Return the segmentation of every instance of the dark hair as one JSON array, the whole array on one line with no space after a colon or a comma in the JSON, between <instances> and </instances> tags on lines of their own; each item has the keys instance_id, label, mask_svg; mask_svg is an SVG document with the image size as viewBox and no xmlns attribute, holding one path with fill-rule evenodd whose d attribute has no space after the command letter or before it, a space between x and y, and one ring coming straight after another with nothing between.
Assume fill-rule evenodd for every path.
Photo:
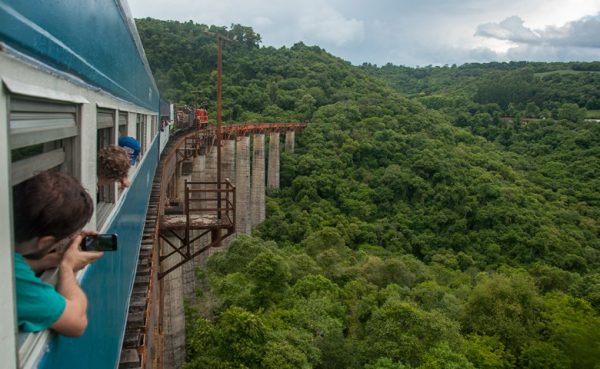
<instances>
[{"instance_id":1,"label":"dark hair","mask_svg":"<svg viewBox=\"0 0 600 369\"><path fill-rule=\"evenodd\" d=\"M114 145L110 145L99 150L98 155L98 162L97 173L98 177L117 180L123 178L127 178L130 167L131 166L129 156L126 150L121 147Z\"/></svg>"},{"instance_id":2,"label":"dark hair","mask_svg":"<svg viewBox=\"0 0 600 369\"><path fill-rule=\"evenodd\" d=\"M13 204L15 235L16 243L24 242L36 237L52 236L60 240L83 228L90 219L93 213L93 203L90 196L81 185L78 180L67 174L55 171L45 171L14 187L13 192Z\"/></svg>"}]
</instances>

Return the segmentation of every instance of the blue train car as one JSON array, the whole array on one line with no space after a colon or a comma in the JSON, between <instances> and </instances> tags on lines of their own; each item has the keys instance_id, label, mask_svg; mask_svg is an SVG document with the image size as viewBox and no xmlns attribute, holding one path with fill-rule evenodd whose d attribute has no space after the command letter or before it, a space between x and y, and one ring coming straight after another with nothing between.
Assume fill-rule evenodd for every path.
<instances>
[{"instance_id":1,"label":"blue train car","mask_svg":"<svg viewBox=\"0 0 600 369\"><path fill-rule=\"evenodd\" d=\"M169 135L159 131L159 95L127 4L122 0L66 0L44 1L0 0L0 144L0 280L3 286L0 292L0 368L117 368L119 359L146 211L161 144ZM89 301L88 317L89 326L81 338L60 337L48 331L31 334L17 332L14 285L12 209L12 187L32 177L38 172L53 168L66 172L78 177L95 201L95 214L86 228L119 235L119 251L106 254L101 260L82 271L78 277ZM99 187L96 176L96 156L99 148L116 142L123 135L135 137L142 145L141 159L130 171L131 186L123 191L114 184ZM57 276L49 270L42 277L50 282Z\"/></svg>"}]
</instances>

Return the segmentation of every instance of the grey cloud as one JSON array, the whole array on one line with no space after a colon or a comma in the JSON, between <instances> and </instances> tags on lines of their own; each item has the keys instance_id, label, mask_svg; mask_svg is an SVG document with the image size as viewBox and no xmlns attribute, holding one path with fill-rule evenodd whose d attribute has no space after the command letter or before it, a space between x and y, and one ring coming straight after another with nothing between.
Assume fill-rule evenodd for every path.
<instances>
[{"instance_id":1,"label":"grey cloud","mask_svg":"<svg viewBox=\"0 0 600 369\"><path fill-rule=\"evenodd\" d=\"M600 60L600 48L582 47L547 46L545 45L529 45L523 44L508 50L504 57L508 60L550 61L595 61Z\"/></svg>"},{"instance_id":2,"label":"grey cloud","mask_svg":"<svg viewBox=\"0 0 600 369\"><path fill-rule=\"evenodd\" d=\"M571 22L562 27L547 27L544 33L544 37L548 40L550 44L561 46L574 46L583 47L600 48L600 14L593 17L586 17L577 21Z\"/></svg>"},{"instance_id":3,"label":"grey cloud","mask_svg":"<svg viewBox=\"0 0 600 369\"><path fill-rule=\"evenodd\" d=\"M508 40L520 43L538 43L540 40L540 36L528 28L524 27L524 22L519 16L512 16L499 23L488 23L479 25L475 34L475 35L503 40Z\"/></svg>"},{"instance_id":4,"label":"grey cloud","mask_svg":"<svg viewBox=\"0 0 600 369\"><path fill-rule=\"evenodd\" d=\"M206 0L128 0L136 17L154 16L162 19L193 20L199 23L225 25L239 23L253 27L262 37L264 46L290 46L300 41L310 45L316 44L336 55L357 64L367 61L381 65L387 63L412 65L444 64L506 60L589 60L594 57L599 61L600 35L599 17L585 18L560 26L549 26L542 29L533 29L522 23L534 11L542 7L570 6L558 0L529 0L525 2L514 0L424 0L420 1L402 0L310 0L277 2L266 0L222 0L217 2ZM491 46L479 37L472 37L475 29L478 36L490 39L511 40L517 45L507 53L497 53L485 46ZM494 17L505 20L501 22L485 23ZM518 13L522 17L510 16Z\"/></svg>"},{"instance_id":5,"label":"grey cloud","mask_svg":"<svg viewBox=\"0 0 600 369\"><path fill-rule=\"evenodd\" d=\"M361 41L364 37L364 21L353 18L348 18L332 8L322 8L313 12L308 12L300 17L298 21L298 26L301 31L307 38L337 46L344 46Z\"/></svg>"},{"instance_id":6,"label":"grey cloud","mask_svg":"<svg viewBox=\"0 0 600 369\"><path fill-rule=\"evenodd\" d=\"M506 19L499 23L486 23L478 26L475 35L485 37L510 41L518 44L535 45L544 45L552 47L575 47L600 48L600 13L599 15L584 18L567 23L563 26L549 26L541 30L533 30L524 26L524 21L517 16L513 16Z\"/></svg>"}]
</instances>

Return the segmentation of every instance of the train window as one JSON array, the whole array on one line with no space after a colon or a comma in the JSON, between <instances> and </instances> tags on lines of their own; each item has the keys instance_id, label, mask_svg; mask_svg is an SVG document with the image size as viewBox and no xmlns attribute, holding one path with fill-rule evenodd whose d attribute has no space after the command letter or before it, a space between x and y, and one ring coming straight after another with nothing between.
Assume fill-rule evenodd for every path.
<instances>
[{"instance_id":1,"label":"train window","mask_svg":"<svg viewBox=\"0 0 600 369\"><path fill-rule=\"evenodd\" d=\"M118 128L119 132L119 136L128 136L128 113L126 112L120 112L119 115L119 126Z\"/></svg>"},{"instance_id":2,"label":"train window","mask_svg":"<svg viewBox=\"0 0 600 369\"><path fill-rule=\"evenodd\" d=\"M119 115L118 135L119 137L124 136L128 136L128 125L129 113L125 111L121 111L120 110ZM126 189L119 187L118 192L118 196L120 197L124 191ZM131 172L130 170L130 174L131 176Z\"/></svg>"},{"instance_id":3,"label":"train window","mask_svg":"<svg viewBox=\"0 0 600 369\"><path fill-rule=\"evenodd\" d=\"M151 115L151 140L153 140L158 131L157 116L153 115L152 117Z\"/></svg>"},{"instance_id":4,"label":"train window","mask_svg":"<svg viewBox=\"0 0 600 369\"><path fill-rule=\"evenodd\" d=\"M115 111L106 109L97 109L97 150L107 146L117 144L115 133ZM114 183L103 185L98 185L96 213L98 228L104 223L113 207L116 200L115 190L115 186Z\"/></svg>"},{"instance_id":5,"label":"train window","mask_svg":"<svg viewBox=\"0 0 600 369\"><path fill-rule=\"evenodd\" d=\"M78 133L77 121L79 108L77 104L59 102L15 95L11 95L9 99L9 119L11 158L11 178L13 186L20 183L42 171L50 169L60 170L70 173L74 173L74 138Z\"/></svg>"},{"instance_id":6,"label":"train window","mask_svg":"<svg viewBox=\"0 0 600 369\"><path fill-rule=\"evenodd\" d=\"M137 114L136 121L136 139L140 142L141 148L140 153L140 157L145 153L146 141L146 127L147 119L146 115L141 114Z\"/></svg>"},{"instance_id":7,"label":"train window","mask_svg":"<svg viewBox=\"0 0 600 369\"><path fill-rule=\"evenodd\" d=\"M11 158L11 182L13 186L26 180L45 170L59 170L75 175L75 144L78 133L79 104L63 102L14 94L8 96L9 122L9 138ZM33 333L18 332L18 359L21 367L33 367L42 353L49 335L48 331ZM56 283L56 273L47 270L41 277L47 283Z\"/></svg>"}]
</instances>

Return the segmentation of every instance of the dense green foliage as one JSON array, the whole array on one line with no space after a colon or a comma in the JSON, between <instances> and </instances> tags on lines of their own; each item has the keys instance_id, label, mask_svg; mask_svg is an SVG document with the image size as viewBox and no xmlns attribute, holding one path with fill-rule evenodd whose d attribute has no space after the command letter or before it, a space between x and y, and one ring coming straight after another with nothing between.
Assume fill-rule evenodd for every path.
<instances>
[{"instance_id":1,"label":"dense green foliage","mask_svg":"<svg viewBox=\"0 0 600 369\"><path fill-rule=\"evenodd\" d=\"M370 66L354 67L316 47L298 44L291 48L258 48L259 36L240 26L253 42L229 44L225 51L225 117L235 120L262 120L311 119L311 124L299 138L296 154L282 153L282 188L268 197L266 220L251 237L239 237L226 252L215 254L198 276L206 286L189 306L187 368L364 368L368 369L499 368L599 368L600 358L600 204L598 174L600 170L600 130L597 124L583 121L566 106L563 115L527 124L499 119L514 101L476 101L484 94L481 81L492 76L470 72L470 67L448 67L429 90L417 80ZM144 19L137 24L159 85L169 98L190 104L213 99L214 44L200 33L208 26ZM502 65L489 67L494 74L510 80L523 66ZM567 66L539 64L533 72L547 73ZM595 68L593 64L570 65L578 71ZM395 82L411 86L408 99ZM436 106L426 99L437 94L443 103ZM564 104L580 104L570 100L552 100Z\"/></svg>"},{"instance_id":2,"label":"dense green foliage","mask_svg":"<svg viewBox=\"0 0 600 369\"><path fill-rule=\"evenodd\" d=\"M428 106L433 108L448 107L475 102L483 104L496 103L509 114L513 111L506 110L510 104L515 104L514 108L526 113L527 104L533 104L538 110L532 117L537 117L542 109L555 113L562 103L576 103L579 107L594 110L600 109L600 62L586 63L551 63L511 62L509 63L465 64L459 67L455 66L411 68L388 64L381 67L369 64L363 64L362 69L387 81L391 86L405 94L416 97Z\"/></svg>"}]
</instances>

